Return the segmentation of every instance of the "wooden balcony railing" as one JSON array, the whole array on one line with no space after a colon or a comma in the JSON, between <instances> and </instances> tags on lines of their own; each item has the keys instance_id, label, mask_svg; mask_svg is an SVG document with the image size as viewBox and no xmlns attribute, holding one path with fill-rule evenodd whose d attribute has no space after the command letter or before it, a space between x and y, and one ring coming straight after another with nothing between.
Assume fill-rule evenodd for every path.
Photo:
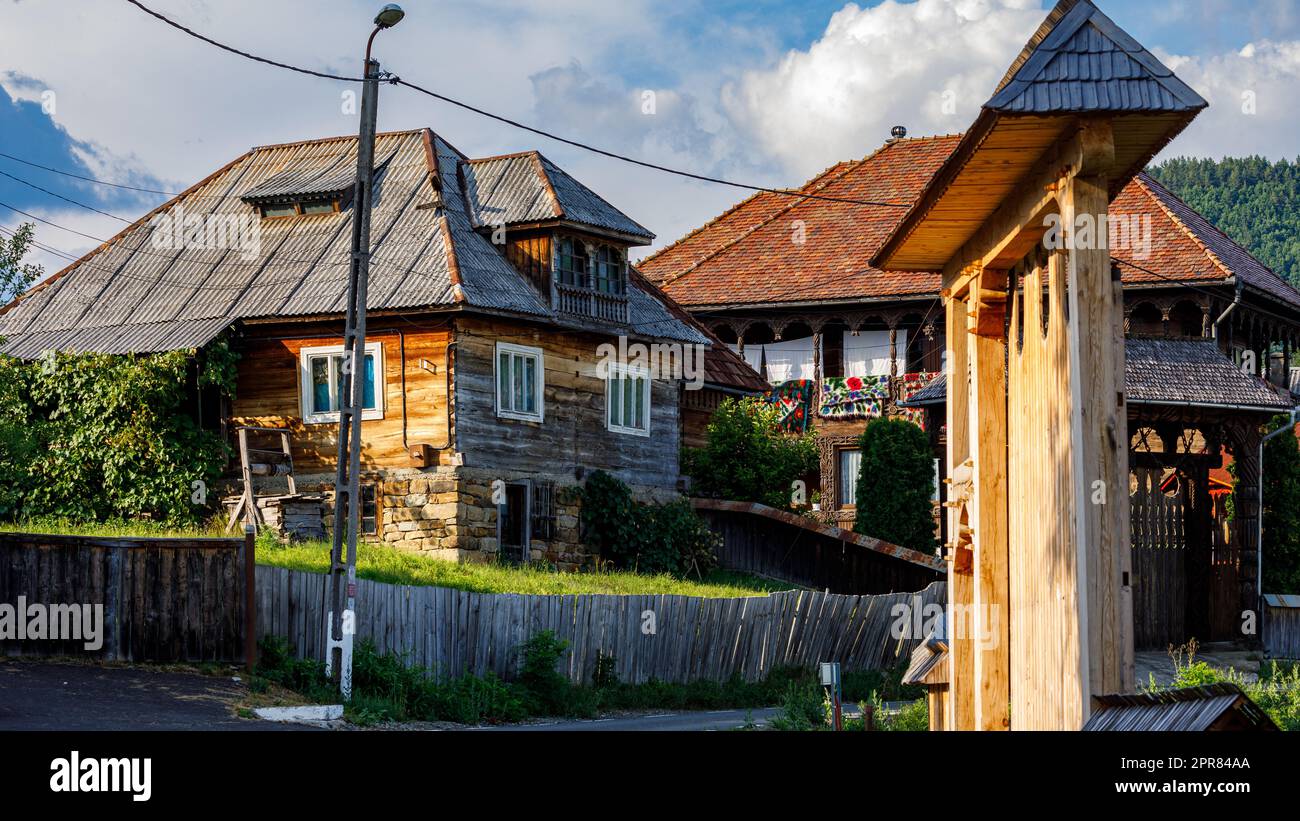
<instances>
[{"instance_id":1,"label":"wooden balcony railing","mask_svg":"<svg viewBox=\"0 0 1300 821\"><path fill-rule=\"evenodd\" d=\"M627 324L629 314L627 296L611 294L556 282L555 286L556 302L554 308L562 313L582 317L586 317L616 324Z\"/></svg>"}]
</instances>

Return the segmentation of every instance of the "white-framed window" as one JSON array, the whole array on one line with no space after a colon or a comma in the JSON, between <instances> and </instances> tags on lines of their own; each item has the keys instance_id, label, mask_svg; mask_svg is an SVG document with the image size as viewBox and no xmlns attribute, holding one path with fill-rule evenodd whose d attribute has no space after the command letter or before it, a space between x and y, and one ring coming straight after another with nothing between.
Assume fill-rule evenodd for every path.
<instances>
[{"instance_id":1,"label":"white-framed window","mask_svg":"<svg viewBox=\"0 0 1300 821\"><path fill-rule=\"evenodd\" d=\"M540 422L544 421L544 351L540 348L497 342L495 359L496 411L499 417Z\"/></svg>"},{"instance_id":2,"label":"white-framed window","mask_svg":"<svg viewBox=\"0 0 1300 821\"><path fill-rule=\"evenodd\" d=\"M300 355L301 413L304 423L313 424L337 422L342 401L344 349L341 345L302 348ZM362 420L382 419L384 415L384 360L382 342L374 342L366 344L364 363L353 376L364 378Z\"/></svg>"},{"instance_id":3,"label":"white-framed window","mask_svg":"<svg viewBox=\"0 0 1300 821\"><path fill-rule=\"evenodd\" d=\"M651 382L647 371L643 368L635 368L624 365L611 365L606 381L606 414L607 426L610 431L634 435L649 436L650 428L651 392L650 388Z\"/></svg>"},{"instance_id":4,"label":"white-framed window","mask_svg":"<svg viewBox=\"0 0 1300 821\"><path fill-rule=\"evenodd\" d=\"M841 448L837 451L838 471L838 502L840 507L856 507L858 482L862 461L862 450L858 447Z\"/></svg>"}]
</instances>

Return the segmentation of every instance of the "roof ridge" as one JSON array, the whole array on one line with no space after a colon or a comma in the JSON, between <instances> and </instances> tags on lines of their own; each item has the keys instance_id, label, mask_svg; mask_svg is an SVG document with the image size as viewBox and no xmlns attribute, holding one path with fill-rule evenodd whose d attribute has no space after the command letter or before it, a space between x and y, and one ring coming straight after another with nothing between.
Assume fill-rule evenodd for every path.
<instances>
[{"instance_id":1,"label":"roof ridge","mask_svg":"<svg viewBox=\"0 0 1300 821\"><path fill-rule=\"evenodd\" d=\"M699 268L704 263L729 249L800 205L806 203L807 197L792 198L791 202L754 226L693 263L677 275L662 282L664 287L685 277ZM827 176L831 170L842 164L846 166L842 172L816 186L812 191L807 191L808 183L796 193L810 193L823 190L832 183L842 179L853 170L858 168L890 148L898 144L898 141L888 141L859 160L843 161L832 166L817 179Z\"/></svg>"},{"instance_id":2,"label":"roof ridge","mask_svg":"<svg viewBox=\"0 0 1300 821\"><path fill-rule=\"evenodd\" d=\"M517 158L530 155L540 155L540 150L532 149L486 156L485 157L471 158L466 161L471 164Z\"/></svg>"},{"instance_id":3,"label":"roof ridge","mask_svg":"<svg viewBox=\"0 0 1300 821\"><path fill-rule=\"evenodd\" d=\"M763 195L776 195L773 191L762 190L754 192L726 209L718 215L640 260L638 264L643 265L685 241L727 218L746 204ZM805 189L842 164L856 162L852 160L842 160L834 163L816 174L803 184Z\"/></svg>"},{"instance_id":4,"label":"roof ridge","mask_svg":"<svg viewBox=\"0 0 1300 821\"><path fill-rule=\"evenodd\" d=\"M1143 191L1202 251L1206 256L1230 278L1237 275L1208 246L1165 202L1161 196L1152 188L1152 184L1190 209L1195 211L1171 191L1145 173L1145 171L1141 171L1133 177ZM1208 221L1204 220L1214 231L1219 230ZM1219 231L1222 236L1232 242L1231 238Z\"/></svg>"},{"instance_id":5,"label":"roof ridge","mask_svg":"<svg viewBox=\"0 0 1300 821\"><path fill-rule=\"evenodd\" d=\"M249 153L257 151L287 148L293 146L305 146L324 143L349 140L354 141L358 140L358 134L346 134L342 135L301 140L295 140L254 146L249 149ZM430 129L424 128L408 129L375 133L376 138L385 137L407 136L413 134L422 132Z\"/></svg>"}]
</instances>

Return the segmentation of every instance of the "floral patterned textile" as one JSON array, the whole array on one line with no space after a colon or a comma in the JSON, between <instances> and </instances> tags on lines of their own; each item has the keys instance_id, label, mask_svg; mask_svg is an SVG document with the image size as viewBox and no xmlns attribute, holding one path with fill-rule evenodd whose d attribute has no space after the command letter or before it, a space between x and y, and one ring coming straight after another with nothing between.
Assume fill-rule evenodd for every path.
<instances>
[{"instance_id":1,"label":"floral patterned textile","mask_svg":"<svg viewBox=\"0 0 1300 821\"><path fill-rule=\"evenodd\" d=\"M822 417L840 419L879 417L889 396L889 376L866 376L862 377L831 377L823 380L821 405L819 412Z\"/></svg>"},{"instance_id":2,"label":"floral patterned textile","mask_svg":"<svg viewBox=\"0 0 1300 821\"><path fill-rule=\"evenodd\" d=\"M787 432L801 433L806 431L814 384L812 380L790 380L777 385L765 394L765 400L778 406L782 412L780 423L781 429Z\"/></svg>"},{"instance_id":3,"label":"floral patterned textile","mask_svg":"<svg viewBox=\"0 0 1300 821\"><path fill-rule=\"evenodd\" d=\"M916 372L904 374L902 378L903 383L901 393L902 401L907 401L916 393L927 385L938 374L929 372Z\"/></svg>"}]
</instances>

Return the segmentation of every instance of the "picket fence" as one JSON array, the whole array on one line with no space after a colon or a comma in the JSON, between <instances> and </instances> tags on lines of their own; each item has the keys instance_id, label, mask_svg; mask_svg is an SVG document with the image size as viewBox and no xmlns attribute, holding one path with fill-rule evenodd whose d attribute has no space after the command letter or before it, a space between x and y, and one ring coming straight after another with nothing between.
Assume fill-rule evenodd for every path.
<instances>
[{"instance_id":1,"label":"picket fence","mask_svg":"<svg viewBox=\"0 0 1300 821\"><path fill-rule=\"evenodd\" d=\"M752 682L781 667L810 668L823 661L839 661L845 671L887 668L908 657L916 639L893 637L894 605L907 604L915 608L946 601L944 582L934 582L920 592L857 596L796 590L746 598L702 598L673 595L549 595L485 594L438 587L395 585L359 580L356 639L373 641L379 652L403 654L408 664L426 669L440 678L490 672L509 680L518 672L520 646L536 633L549 629L569 644L565 673L575 683L590 682L599 653L613 658L613 671L621 682L725 680L737 675ZM288 639L299 658L322 658L326 575L269 566L256 567L258 636L273 635Z\"/></svg>"}]
</instances>

